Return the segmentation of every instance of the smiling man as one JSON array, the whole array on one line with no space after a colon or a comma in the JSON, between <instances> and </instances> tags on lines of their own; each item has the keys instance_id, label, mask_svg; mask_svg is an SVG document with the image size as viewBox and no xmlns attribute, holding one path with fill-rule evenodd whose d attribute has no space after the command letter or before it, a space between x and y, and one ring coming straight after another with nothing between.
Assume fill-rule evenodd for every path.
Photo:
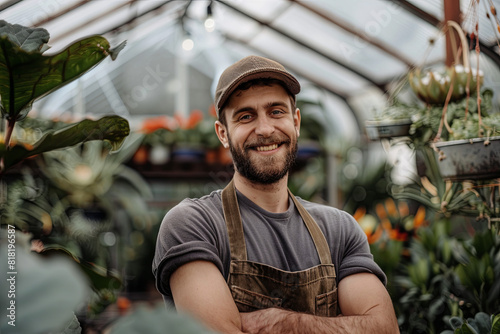
<instances>
[{"instance_id":1,"label":"smiling man","mask_svg":"<svg viewBox=\"0 0 500 334\"><path fill-rule=\"evenodd\" d=\"M216 106L218 118L215 124L215 130L222 144L231 151L235 170L233 180L223 189L197 199L186 199L167 213L159 231L153 267L157 285L167 304L192 315L214 330L226 333L398 333L398 327L390 298L385 288L386 277L373 260L365 235L353 218L344 211L303 200L290 193L287 186L289 171L294 162L300 130L300 110L295 107L295 96L300 92L300 84L281 64L263 57L249 56L228 67L221 75L216 92Z\"/></svg>"}]
</instances>

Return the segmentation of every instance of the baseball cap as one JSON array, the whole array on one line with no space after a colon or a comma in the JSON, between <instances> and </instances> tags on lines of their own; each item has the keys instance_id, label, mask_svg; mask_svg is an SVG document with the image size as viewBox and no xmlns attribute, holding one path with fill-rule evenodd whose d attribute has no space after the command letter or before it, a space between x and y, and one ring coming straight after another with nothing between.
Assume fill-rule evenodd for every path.
<instances>
[{"instance_id":1,"label":"baseball cap","mask_svg":"<svg viewBox=\"0 0 500 334\"><path fill-rule=\"evenodd\" d=\"M276 79L284 83L285 86L294 96L300 92L300 85L297 79L291 74L279 63L273 60L259 56L251 55L240 60L227 68L221 75L215 93L215 104L218 117L220 110L228 99L240 84L255 79L263 78Z\"/></svg>"}]
</instances>

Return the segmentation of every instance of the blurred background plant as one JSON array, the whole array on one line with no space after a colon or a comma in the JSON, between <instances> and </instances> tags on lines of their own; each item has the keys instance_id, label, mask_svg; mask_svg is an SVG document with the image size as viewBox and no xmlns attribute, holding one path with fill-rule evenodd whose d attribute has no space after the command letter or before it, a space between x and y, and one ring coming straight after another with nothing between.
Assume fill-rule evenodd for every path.
<instances>
[{"instance_id":1,"label":"blurred background plant","mask_svg":"<svg viewBox=\"0 0 500 334\"><path fill-rule=\"evenodd\" d=\"M447 217L420 204L415 212L403 199L396 202L389 198L382 202L377 203L371 213L362 207L353 214L367 235L374 258L388 276L388 290L393 301L402 333L439 333L449 328L448 322L451 316L465 318L472 317L478 312L484 312L490 315L498 313L500 309L500 237L497 230L478 225L473 227L471 222L463 217Z\"/></svg>"},{"instance_id":2,"label":"blurred background plant","mask_svg":"<svg viewBox=\"0 0 500 334\"><path fill-rule=\"evenodd\" d=\"M166 115L145 119L139 132L144 134L142 144L133 158L132 162L137 165L143 165L147 163L155 165L163 165L168 164L174 157L181 160L193 158L204 159L206 155L212 154L216 155L210 157L212 163L219 159L218 152L221 147L221 145L214 130L214 124L216 116L212 105L207 116L200 110L192 110L188 116L184 116L180 114L176 114L172 117Z\"/></svg>"},{"instance_id":3,"label":"blurred background plant","mask_svg":"<svg viewBox=\"0 0 500 334\"><path fill-rule=\"evenodd\" d=\"M2 331L9 332L13 330L24 332L63 330L68 333L76 333L82 330L75 313L81 311L83 297L89 302L85 292L83 273L59 259L44 262L41 256L24 255L30 251L29 242L33 241L32 248L46 256L57 254L66 254L77 263L103 298L108 298L105 290L119 287L120 283L116 277L100 270L89 261L84 260L70 251L72 241L63 247L45 247L39 238L57 234L57 230L68 221L70 214L57 205L59 198L48 192L43 179L36 177L36 173L26 167L21 174L14 165L25 166L29 164L28 158L38 157L47 152L95 141L104 147L106 153L119 150L130 130L128 121L118 116L105 116L97 120L84 119L74 124L63 124L59 127L46 123L35 126L27 120L24 128L19 128L19 122L26 120L34 101L65 85L86 72L109 56L114 59L125 44L112 49L108 41L100 36L93 36L74 42L59 53L48 56L43 54L48 48L49 33L43 28L29 28L0 21L0 42L1 48L0 85L0 223L3 230L16 231L17 268L26 275L19 275L19 282L24 290L18 292L19 314L24 314L30 309L29 320L18 327L4 326L2 321ZM44 307L28 308L33 297L44 302ZM8 302L6 294L2 294L0 302L3 306ZM98 239L86 239L87 243L92 244ZM38 287L37 291L28 293L32 287ZM29 323L41 326L34 330ZM46 319L52 319L48 328ZM4 256L2 263L8 263ZM26 264L31 264L23 270ZM74 225L77 230L81 227Z\"/></svg>"},{"instance_id":4,"label":"blurred background plant","mask_svg":"<svg viewBox=\"0 0 500 334\"><path fill-rule=\"evenodd\" d=\"M454 330L446 330L441 333L444 334L462 333L483 334L494 334L500 332L500 314L490 316L483 312L478 312L472 319L472 317L465 319L458 317L454 317L450 318L450 327Z\"/></svg>"}]
</instances>

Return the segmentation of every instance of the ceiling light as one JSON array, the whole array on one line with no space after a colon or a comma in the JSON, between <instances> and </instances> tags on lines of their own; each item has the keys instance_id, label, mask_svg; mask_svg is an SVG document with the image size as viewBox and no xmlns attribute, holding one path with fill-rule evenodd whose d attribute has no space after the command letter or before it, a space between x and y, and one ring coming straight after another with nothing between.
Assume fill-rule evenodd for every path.
<instances>
[{"instance_id":1,"label":"ceiling light","mask_svg":"<svg viewBox=\"0 0 500 334\"><path fill-rule=\"evenodd\" d=\"M215 28L215 20L213 19L212 10L212 0L207 7L207 15L206 19L204 23L205 28L207 32L213 32Z\"/></svg>"}]
</instances>

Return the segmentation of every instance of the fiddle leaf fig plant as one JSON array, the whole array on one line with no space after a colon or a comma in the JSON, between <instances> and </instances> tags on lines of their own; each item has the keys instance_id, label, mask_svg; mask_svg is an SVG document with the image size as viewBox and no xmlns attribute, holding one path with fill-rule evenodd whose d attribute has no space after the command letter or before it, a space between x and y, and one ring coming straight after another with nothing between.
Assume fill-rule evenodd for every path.
<instances>
[{"instance_id":1,"label":"fiddle leaf fig plant","mask_svg":"<svg viewBox=\"0 0 500 334\"><path fill-rule=\"evenodd\" d=\"M106 116L96 121L87 119L59 130L48 130L41 139L31 147L26 147L22 145L14 145L9 150L5 143L0 142L0 159L3 158L3 162L4 170L19 162L29 157L56 149L68 147L91 140L103 140L107 142L111 145L112 150L117 150L121 145L126 137L129 133L129 126L127 121L121 117L117 116Z\"/></svg>"},{"instance_id":2,"label":"fiddle leaf fig plant","mask_svg":"<svg viewBox=\"0 0 500 334\"><path fill-rule=\"evenodd\" d=\"M106 146L105 153L119 149L130 132L128 120L118 116L106 116L97 120L88 119L56 129L50 128L45 129L37 141L21 143L13 139L17 122L27 119L35 101L65 85L87 72L109 56L114 60L125 45L125 41L113 49L105 38L97 35L84 38L71 44L61 51L50 55L44 54L48 48L49 34L44 28L30 28L0 20L0 224L2 228L6 225L24 233L18 233L31 239L31 249L48 256L50 252L70 254L90 280L94 289L99 291L99 298L109 300L109 291L120 287L122 282L109 271L102 271L98 266L67 251L72 244L72 240L64 247L52 244L43 249L44 244L34 238L34 234L51 235L53 228L64 229L63 225L51 224L54 222L65 222L70 212L63 210L56 212L58 197L54 196L35 201L45 195L39 191L42 182L34 181L33 187L18 180L3 182L2 176L8 169L27 158L58 149L66 148L90 141L102 142ZM57 280L58 285L50 285L51 290L38 289L40 300L47 302L53 301L54 305L59 307L50 308L46 305L42 309L31 305L30 321L24 323L40 325L39 319L55 319L52 314L47 317L47 313L58 312L62 309L72 311L81 305L72 305L59 299L54 299L55 294L52 290L60 290L59 296L70 296L76 292L74 287L58 283L73 279L69 276L62 280ZM81 329L75 316L66 319L69 324L63 333L80 333ZM37 331L49 332L38 325ZM33 261L42 261L40 257L33 257ZM88 300L87 292L83 297ZM90 237L87 243L92 244ZM31 332L27 329L20 332ZM73 234L73 239L79 235Z\"/></svg>"},{"instance_id":3,"label":"fiddle leaf fig plant","mask_svg":"<svg viewBox=\"0 0 500 334\"><path fill-rule=\"evenodd\" d=\"M43 54L48 48L49 34L44 28L30 28L0 20L0 108L1 120L6 120L5 136L0 142L0 173L15 163L29 156L59 148L70 146L83 141L101 139L106 139L118 146L129 133L128 121L116 116L93 122L86 121L62 133L48 135L35 145L37 151L29 153L22 148L10 149L11 138L16 122L26 117L31 109L34 101L69 83L91 69L109 56L114 59L125 45L125 41L112 50L108 41L102 36L91 36L75 42L60 52L50 55Z\"/></svg>"}]
</instances>

